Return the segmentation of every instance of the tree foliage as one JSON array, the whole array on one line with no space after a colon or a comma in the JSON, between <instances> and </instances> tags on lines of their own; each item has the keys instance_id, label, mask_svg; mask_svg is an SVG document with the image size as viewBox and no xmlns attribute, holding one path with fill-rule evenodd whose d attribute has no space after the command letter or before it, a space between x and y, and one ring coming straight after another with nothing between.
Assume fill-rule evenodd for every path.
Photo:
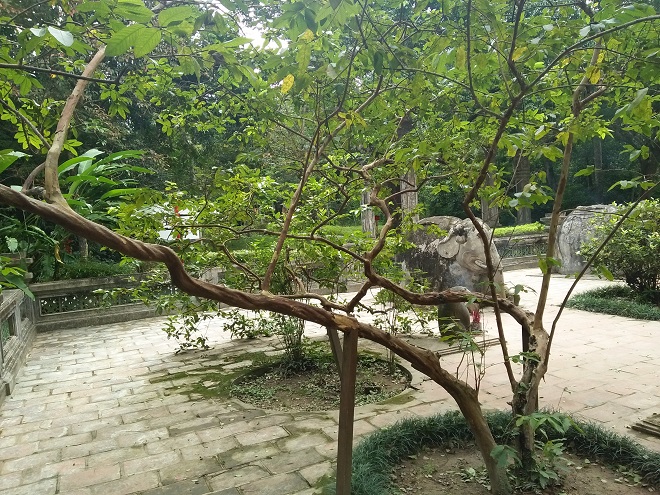
<instances>
[{"instance_id":1,"label":"tree foliage","mask_svg":"<svg viewBox=\"0 0 660 495\"><path fill-rule=\"evenodd\" d=\"M594 263L605 266L610 273L625 280L626 284L644 299L655 304L660 304L660 260L658 256L660 249L660 200L645 200L638 204L595 258ZM596 224L595 237L580 248L583 255L590 257L602 243L619 221L620 217L630 209L632 205L621 205L615 213L608 215L601 214L594 220Z\"/></svg>"}]
</instances>

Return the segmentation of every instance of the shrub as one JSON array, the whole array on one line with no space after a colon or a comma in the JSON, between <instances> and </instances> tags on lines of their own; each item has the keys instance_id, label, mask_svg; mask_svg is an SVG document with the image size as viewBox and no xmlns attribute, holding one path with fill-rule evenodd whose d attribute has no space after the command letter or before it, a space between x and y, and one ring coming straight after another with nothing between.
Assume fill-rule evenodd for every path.
<instances>
[{"instance_id":1,"label":"shrub","mask_svg":"<svg viewBox=\"0 0 660 495\"><path fill-rule=\"evenodd\" d=\"M78 261L68 262L58 266L56 278L61 280L68 279L90 278L115 276L135 273L135 266L129 264L125 265L121 265L117 263L109 263L92 260L82 260Z\"/></svg>"},{"instance_id":2,"label":"shrub","mask_svg":"<svg viewBox=\"0 0 660 495\"><path fill-rule=\"evenodd\" d=\"M539 222L534 223L526 224L515 226L501 227L495 228L493 233L494 237L508 237L517 235L536 234L544 232L546 228L543 224Z\"/></svg>"},{"instance_id":3,"label":"shrub","mask_svg":"<svg viewBox=\"0 0 660 495\"><path fill-rule=\"evenodd\" d=\"M576 295L570 299L567 305L569 307L587 311L609 314L631 318L656 321L660 321L660 307L644 300L642 296L634 292L631 288L621 285L610 286L593 289Z\"/></svg>"},{"instance_id":4,"label":"shrub","mask_svg":"<svg viewBox=\"0 0 660 495\"><path fill-rule=\"evenodd\" d=\"M660 200L643 200L624 222L594 261L596 266L606 267L612 274L625 280L626 284L646 300L655 304L660 304ZM619 219L631 206L620 206L614 214L610 214L605 218L596 219L595 237L581 247L581 254L587 258L591 257L598 247L610 232Z\"/></svg>"}]
</instances>

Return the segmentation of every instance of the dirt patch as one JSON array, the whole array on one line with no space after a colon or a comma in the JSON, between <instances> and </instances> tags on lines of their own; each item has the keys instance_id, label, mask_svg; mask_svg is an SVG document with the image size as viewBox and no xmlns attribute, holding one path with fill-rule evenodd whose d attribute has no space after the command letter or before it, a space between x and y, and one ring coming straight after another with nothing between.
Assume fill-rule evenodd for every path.
<instances>
[{"instance_id":1,"label":"dirt patch","mask_svg":"<svg viewBox=\"0 0 660 495\"><path fill-rule=\"evenodd\" d=\"M489 495L488 478L481 457L473 446L459 449L428 449L408 459L394 469L392 476L393 482L401 494L448 495ZM560 468L560 473L563 477L563 485L536 491L521 491L516 493L527 495L641 495L656 491L653 487L645 486L633 472L623 470L615 471L596 462L566 454Z\"/></svg>"},{"instance_id":2,"label":"dirt patch","mask_svg":"<svg viewBox=\"0 0 660 495\"><path fill-rule=\"evenodd\" d=\"M341 384L339 375L335 364L331 357L324 356L310 359L299 369L277 363L238 378L231 389L231 395L245 402L264 409L318 411L338 408ZM360 355L358 361L355 406L383 401L399 394L409 386L410 374L404 369L398 366L390 374L389 364L378 356L367 353Z\"/></svg>"}]
</instances>

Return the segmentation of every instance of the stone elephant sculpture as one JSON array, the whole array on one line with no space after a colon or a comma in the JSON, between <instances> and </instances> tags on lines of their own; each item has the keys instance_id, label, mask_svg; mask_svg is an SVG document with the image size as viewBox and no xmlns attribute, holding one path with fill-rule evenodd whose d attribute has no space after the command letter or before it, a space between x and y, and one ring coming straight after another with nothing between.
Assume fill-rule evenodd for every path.
<instances>
[{"instance_id":1,"label":"stone elephant sculpture","mask_svg":"<svg viewBox=\"0 0 660 495\"><path fill-rule=\"evenodd\" d=\"M423 279L430 290L441 291L454 288L465 289L471 292L488 292L488 277L484 247L477 231L470 220L447 216L435 216L422 219L417 223L421 226L411 234L410 239L415 246L398 256L402 266L414 279ZM495 245L491 242L490 249L491 259L496 270L494 279L501 297L506 295L499 254ZM438 308L439 318L450 317L460 322L463 327L467 326L459 314L448 315L455 307L451 305L444 305ZM482 223L486 233L490 236L490 228ZM438 230L446 232L444 236L438 234ZM479 313L473 310L469 312L474 315ZM467 314L467 310L459 312Z\"/></svg>"},{"instance_id":2,"label":"stone elephant sculpture","mask_svg":"<svg viewBox=\"0 0 660 495\"><path fill-rule=\"evenodd\" d=\"M415 247L404 252L398 257L404 269L414 277L419 273L425 278L431 290L441 291L454 287L464 287L473 292L488 292L488 279L484 248L477 231L470 220L447 216L435 216L419 220L420 227L411 234L410 239ZM506 295L499 254L495 245L491 242L490 249L491 260L496 269L495 281L502 296ZM482 223L486 233L490 236L490 228ZM436 233L438 229L447 233L444 237Z\"/></svg>"}]
</instances>

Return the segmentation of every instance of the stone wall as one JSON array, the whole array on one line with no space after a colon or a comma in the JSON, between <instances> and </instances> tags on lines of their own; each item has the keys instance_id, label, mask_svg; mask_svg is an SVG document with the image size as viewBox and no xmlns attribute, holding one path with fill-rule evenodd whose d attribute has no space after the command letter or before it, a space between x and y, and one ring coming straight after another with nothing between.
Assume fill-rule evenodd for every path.
<instances>
[{"instance_id":1,"label":"stone wall","mask_svg":"<svg viewBox=\"0 0 660 495\"><path fill-rule=\"evenodd\" d=\"M0 346L0 405L4 401L5 397L11 394L18 374L32 345L36 330L33 317L31 301L19 290L4 290L0 295L0 325L1 329Z\"/></svg>"}]
</instances>

